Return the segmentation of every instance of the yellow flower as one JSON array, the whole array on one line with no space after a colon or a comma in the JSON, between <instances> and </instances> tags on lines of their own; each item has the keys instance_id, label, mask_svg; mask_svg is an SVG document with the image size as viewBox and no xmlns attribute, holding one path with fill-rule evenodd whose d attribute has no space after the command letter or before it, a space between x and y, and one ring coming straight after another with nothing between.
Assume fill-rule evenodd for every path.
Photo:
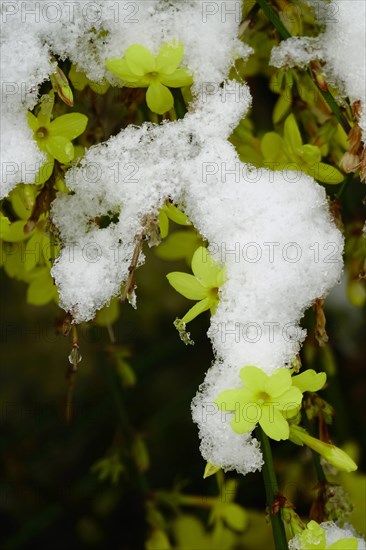
<instances>
[{"instance_id":1,"label":"yellow flower","mask_svg":"<svg viewBox=\"0 0 366 550\"><path fill-rule=\"evenodd\" d=\"M209 309L213 314L219 301L218 291L224 280L224 268L221 268L211 257L207 249L203 247L199 247L194 253L191 264L193 275L181 272L172 272L167 275L168 280L175 290L187 298L193 300L200 300L186 314L180 321L181 324L186 324L192 320L201 313Z\"/></svg>"},{"instance_id":2,"label":"yellow flower","mask_svg":"<svg viewBox=\"0 0 366 550\"><path fill-rule=\"evenodd\" d=\"M306 528L302 533L298 535L296 540L300 543L301 550L357 550L358 546L358 542L355 537L349 538L342 538L328 545L326 543L326 535L324 529L316 522L312 520L308 523Z\"/></svg>"},{"instance_id":3,"label":"yellow flower","mask_svg":"<svg viewBox=\"0 0 366 550\"><path fill-rule=\"evenodd\" d=\"M178 68L181 62L184 50L183 45L179 42L168 43L163 44L156 57L146 48L141 45L135 44L131 46L126 50L124 59L111 59L106 61L106 66L109 71L122 79L125 87L140 88L147 88L146 101L149 108L154 112L158 114L163 114L171 109L174 104L173 96L168 87L177 88L192 85L192 77L186 68Z\"/></svg>"},{"instance_id":4,"label":"yellow flower","mask_svg":"<svg viewBox=\"0 0 366 550\"><path fill-rule=\"evenodd\" d=\"M303 392L308 391L316 391L322 387L327 379L325 373L317 373L310 369L297 376L291 377L291 370L286 368L279 369L269 376L256 366L247 366L240 370L240 375L244 388L226 390L219 395L215 402L222 410L235 412L231 424L234 431L239 434L251 432L258 423L266 434L271 438L277 440L288 439L290 434L288 419L298 412L302 402Z\"/></svg>"}]
</instances>

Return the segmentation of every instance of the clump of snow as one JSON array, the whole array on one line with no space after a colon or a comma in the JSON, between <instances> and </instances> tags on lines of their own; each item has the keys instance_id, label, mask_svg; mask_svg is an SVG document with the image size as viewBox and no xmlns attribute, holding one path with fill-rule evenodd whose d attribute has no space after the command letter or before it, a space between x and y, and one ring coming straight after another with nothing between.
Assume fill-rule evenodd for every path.
<instances>
[{"instance_id":1,"label":"clump of snow","mask_svg":"<svg viewBox=\"0 0 366 550\"><path fill-rule=\"evenodd\" d=\"M53 206L53 218L65 243L76 238L78 254L70 262L70 246L65 246L52 271L59 288L62 306L73 313L76 321L91 319L99 308L120 292L121 286L126 280L134 246L134 238L141 230L142 220L147 213L155 214L167 197L183 207L194 225L208 241L211 254L227 268L227 281L222 289L219 306L211 321L209 333L217 357L192 405L193 417L199 426L203 458L215 464L244 473L258 469L263 462L257 442L250 436L237 436L230 427L230 414L225 416L214 406L214 400L222 390L240 385L240 369L247 364L255 364L269 373L289 362L298 351L305 334L298 325L303 312L319 296L323 296L339 278L342 267L343 238L330 219L324 189L302 172L274 172L254 168L241 162L227 138L249 107L248 88L228 81L226 87L216 90L204 100L200 98L183 120L158 126L147 123L140 128L128 128L106 143L91 148L79 166L67 173L67 183L74 195L59 195ZM105 229L97 230L94 219L109 212L119 212L119 220ZM98 262L88 258L88 245L100 257ZM239 87L237 96L231 93L235 86Z\"/></svg>"},{"instance_id":2,"label":"clump of snow","mask_svg":"<svg viewBox=\"0 0 366 550\"><path fill-rule=\"evenodd\" d=\"M321 523L320 526L324 529L326 537L326 542L327 548L331 545L339 540L343 539L352 538L357 538L358 544L358 550L366 550L366 543L364 539L357 536L352 526L346 525L342 528L337 525L333 522L330 521ZM304 546L301 542L301 534L299 534L289 541L289 550L306 550ZM314 539L313 543L315 544L318 542ZM345 544L343 547L346 548Z\"/></svg>"},{"instance_id":3,"label":"clump of snow","mask_svg":"<svg viewBox=\"0 0 366 550\"><path fill-rule=\"evenodd\" d=\"M272 50L270 64L276 67L287 66L292 67L296 65L303 67L313 59L321 59L325 64L323 69L328 80L339 88L344 97L349 97L352 102L359 100L362 102L362 112L359 124L363 131L363 139L365 143L366 126L366 2L358 0L332 0L332 2L314 2L315 14L325 26L325 31L315 39L309 37L291 38L282 42Z\"/></svg>"},{"instance_id":4,"label":"clump of snow","mask_svg":"<svg viewBox=\"0 0 366 550\"><path fill-rule=\"evenodd\" d=\"M225 80L236 56L248 54L249 50L236 37L241 16L235 12L239 2L233 2L234 14L203 13L206 3L193 1L175 2L146 0L134 3L138 13L122 12L131 2L93 2L94 15L87 18L83 10L90 9L90 2L76 3L72 20L64 15L52 27L43 21L36 25L28 24L34 41L20 61L20 53L14 61L24 63L26 85L37 86L53 68L46 51L70 59L93 80L112 77L105 72L104 59L121 56L132 43L141 43L156 53L164 41L181 39L185 50L183 65L193 70L195 99L184 119L159 125L145 123L140 127L129 127L104 143L90 148L83 159L66 174L66 182L73 194L59 194L53 205L53 220L59 230L63 246L52 272L59 289L61 306L72 314L75 322L87 321L114 296L118 295L127 279L135 245L136 235L140 234L148 216L155 216L168 196L183 209L208 243L211 254L227 268L227 280L221 290L220 303L211 321L209 333L215 351L215 361L192 405L193 418L199 427L202 453L205 459L217 465L244 473L261 468L262 456L257 442L251 435L237 436L230 427L231 415L224 415L215 408L214 401L220 391L240 386L240 368L253 363L268 373L289 363L298 350L305 334L298 325L304 311L318 296L324 296L341 275L343 239L330 217L324 189L302 171L274 172L242 163L228 138L250 106L251 98L247 86ZM31 137L23 128L15 154L28 159ZM29 101L15 99L12 113L23 113L35 103L36 95ZM99 217L113 214L116 221L101 230L96 223ZM19 34L13 30L7 40L17 40ZM116 18L113 10L118 4L120 16ZM65 9L68 1L57 4ZM39 53L41 66L35 61Z\"/></svg>"},{"instance_id":5,"label":"clump of snow","mask_svg":"<svg viewBox=\"0 0 366 550\"><path fill-rule=\"evenodd\" d=\"M278 46L273 48L271 52L270 64L275 67L279 68L284 67L299 67L303 68L314 59L318 59L321 57L321 53L319 49L319 42L316 38L310 37L293 37L282 41Z\"/></svg>"}]
</instances>

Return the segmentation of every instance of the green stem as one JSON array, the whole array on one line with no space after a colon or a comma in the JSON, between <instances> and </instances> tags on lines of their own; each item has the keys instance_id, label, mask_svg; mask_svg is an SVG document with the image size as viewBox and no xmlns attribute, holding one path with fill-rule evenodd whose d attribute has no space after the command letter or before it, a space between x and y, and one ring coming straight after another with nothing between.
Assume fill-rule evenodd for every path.
<instances>
[{"instance_id":1,"label":"green stem","mask_svg":"<svg viewBox=\"0 0 366 550\"><path fill-rule=\"evenodd\" d=\"M317 477L319 482L328 482L323 469L320 460L320 455L315 451L311 449L312 456L315 469ZM305 412L303 412L302 417L304 425L309 434L316 438L314 431L310 422Z\"/></svg>"},{"instance_id":2,"label":"green stem","mask_svg":"<svg viewBox=\"0 0 366 550\"><path fill-rule=\"evenodd\" d=\"M182 92L180 88L174 88L176 89L171 89L174 99L174 106L176 113L178 119L184 118L185 114L187 113L187 109L183 96Z\"/></svg>"},{"instance_id":3,"label":"green stem","mask_svg":"<svg viewBox=\"0 0 366 550\"><path fill-rule=\"evenodd\" d=\"M350 133L351 127L329 89L325 90L320 86L313 74L310 67L308 67L307 72L319 90L322 96L337 119L345 131L347 135ZM287 29L276 12L268 1L269 0L257 0L258 3L268 19L271 21L278 31L282 39L286 40L292 36Z\"/></svg>"},{"instance_id":4,"label":"green stem","mask_svg":"<svg viewBox=\"0 0 366 550\"><path fill-rule=\"evenodd\" d=\"M275 506L275 502L278 496L278 486L273 461L269 439L260 426L258 426L255 431L256 436L260 443L264 461L262 471L266 494L267 503L272 527L274 541L276 550L288 550L287 538L286 537L284 525L281 516L280 508L276 513Z\"/></svg>"},{"instance_id":5,"label":"green stem","mask_svg":"<svg viewBox=\"0 0 366 550\"><path fill-rule=\"evenodd\" d=\"M336 196L339 200L341 198L347 187L350 182L351 182L353 178L353 174L348 174L342 184L339 190L336 194Z\"/></svg>"}]
</instances>

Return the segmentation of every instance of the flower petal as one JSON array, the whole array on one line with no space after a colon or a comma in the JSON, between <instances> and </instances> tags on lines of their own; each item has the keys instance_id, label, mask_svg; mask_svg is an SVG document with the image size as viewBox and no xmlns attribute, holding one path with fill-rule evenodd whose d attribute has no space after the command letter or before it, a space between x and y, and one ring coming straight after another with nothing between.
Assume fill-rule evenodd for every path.
<instances>
[{"instance_id":1,"label":"flower petal","mask_svg":"<svg viewBox=\"0 0 366 550\"><path fill-rule=\"evenodd\" d=\"M187 298L193 300L201 300L207 296L206 290L197 280L193 275L188 274L181 272L173 272L166 275L169 282L174 289L181 294Z\"/></svg>"},{"instance_id":2,"label":"flower petal","mask_svg":"<svg viewBox=\"0 0 366 550\"><path fill-rule=\"evenodd\" d=\"M267 379L264 390L273 397L279 396L285 392L291 387L292 383L290 370L286 368L280 368L271 375Z\"/></svg>"},{"instance_id":3,"label":"flower petal","mask_svg":"<svg viewBox=\"0 0 366 550\"><path fill-rule=\"evenodd\" d=\"M271 400L272 402L277 404L279 410L287 412L291 411L291 416L293 416L294 409L299 409L301 405L303 396L301 392L298 388L292 386L287 390L280 395L273 396Z\"/></svg>"},{"instance_id":4,"label":"flower petal","mask_svg":"<svg viewBox=\"0 0 366 550\"><path fill-rule=\"evenodd\" d=\"M61 136L70 140L74 139L83 133L87 125L88 121L88 117L80 113L70 113L57 117L50 125L49 136Z\"/></svg>"},{"instance_id":5,"label":"flower petal","mask_svg":"<svg viewBox=\"0 0 366 550\"><path fill-rule=\"evenodd\" d=\"M292 381L293 386L297 386L303 394L306 390L307 391L315 392L321 389L324 385L326 381L326 375L324 372L318 373L312 369L309 369L296 376L293 376Z\"/></svg>"},{"instance_id":6,"label":"flower petal","mask_svg":"<svg viewBox=\"0 0 366 550\"><path fill-rule=\"evenodd\" d=\"M256 392L264 391L265 384L268 378L268 377L262 370L257 367L253 366L246 366L240 370L240 375L241 379L245 387L249 388L253 393L258 393Z\"/></svg>"},{"instance_id":7,"label":"flower petal","mask_svg":"<svg viewBox=\"0 0 366 550\"><path fill-rule=\"evenodd\" d=\"M106 61L106 66L109 71L117 76L123 80L127 82L136 82L140 77L131 70L125 59L111 59Z\"/></svg>"},{"instance_id":8,"label":"flower petal","mask_svg":"<svg viewBox=\"0 0 366 550\"><path fill-rule=\"evenodd\" d=\"M206 298L196 303L184 316L181 321L182 323L186 324L191 321L201 313L210 309L210 302L209 298Z\"/></svg>"},{"instance_id":9,"label":"flower petal","mask_svg":"<svg viewBox=\"0 0 366 550\"><path fill-rule=\"evenodd\" d=\"M184 48L182 42L170 42L162 45L160 49L156 58L156 70L160 73L170 74L174 72L181 62L183 56Z\"/></svg>"},{"instance_id":10,"label":"flower petal","mask_svg":"<svg viewBox=\"0 0 366 550\"><path fill-rule=\"evenodd\" d=\"M160 81L166 86L175 88L177 87L190 86L193 81L193 76L189 73L188 69L182 68L181 69L177 69L171 74L160 74Z\"/></svg>"},{"instance_id":11,"label":"flower petal","mask_svg":"<svg viewBox=\"0 0 366 550\"><path fill-rule=\"evenodd\" d=\"M55 159L64 164L69 162L73 159L74 155L74 148L70 140L65 137L61 136L50 136L45 141L47 150Z\"/></svg>"},{"instance_id":12,"label":"flower petal","mask_svg":"<svg viewBox=\"0 0 366 550\"><path fill-rule=\"evenodd\" d=\"M284 418L280 411L275 407L270 404L262 406L262 415L259 423L265 433L271 438L277 441L282 440L289 439L289 424Z\"/></svg>"},{"instance_id":13,"label":"flower petal","mask_svg":"<svg viewBox=\"0 0 366 550\"><path fill-rule=\"evenodd\" d=\"M28 110L27 116L28 124L30 128L34 131L36 131L39 127L38 119L30 112Z\"/></svg>"},{"instance_id":14,"label":"flower petal","mask_svg":"<svg viewBox=\"0 0 366 550\"><path fill-rule=\"evenodd\" d=\"M155 59L151 52L146 48L138 44L136 44L131 46L126 50L125 55L125 59L129 68L131 72L138 76L142 76L147 73L156 71L156 64Z\"/></svg>"},{"instance_id":15,"label":"flower petal","mask_svg":"<svg viewBox=\"0 0 366 550\"><path fill-rule=\"evenodd\" d=\"M151 111L161 115L173 108L174 104L174 100L172 95L168 88L167 88L158 81L151 82L151 83L147 90L146 97L147 104Z\"/></svg>"},{"instance_id":16,"label":"flower petal","mask_svg":"<svg viewBox=\"0 0 366 550\"><path fill-rule=\"evenodd\" d=\"M193 256L191 266L193 272L195 276L201 283L201 284L207 288L217 288L218 284L218 276L222 268L213 260L206 247L199 247L195 252Z\"/></svg>"},{"instance_id":17,"label":"flower petal","mask_svg":"<svg viewBox=\"0 0 366 550\"><path fill-rule=\"evenodd\" d=\"M336 541L328 546L328 550L357 550L359 546L357 538L353 537L351 538L344 538L337 541Z\"/></svg>"},{"instance_id":18,"label":"flower petal","mask_svg":"<svg viewBox=\"0 0 366 550\"><path fill-rule=\"evenodd\" d=\"M237 420L235 420L235 416L232 420L231 425L234 432L238 434L243 434L251 432L255 427L257 423L258 422L254 422L243 419Z\"/></svg>"},{"instance_id":19,"label":"flower petal","mask_svg":"<svg viewBox=\"0 0 366 550\"><path fill-rule=\"evenodd\" d=\"M215 402L220 409L225 411L234 411L240 407L244 404L252 401L252 393L248 389L244 388L234 389L226 390L220 393Z\"/></svg>"}]
</instances>

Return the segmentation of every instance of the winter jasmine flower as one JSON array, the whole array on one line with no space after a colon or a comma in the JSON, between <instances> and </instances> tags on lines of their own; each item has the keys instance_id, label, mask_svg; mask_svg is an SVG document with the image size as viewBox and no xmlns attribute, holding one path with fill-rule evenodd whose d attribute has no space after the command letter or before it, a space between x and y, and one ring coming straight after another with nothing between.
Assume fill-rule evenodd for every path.
<instances>
[{"instance_id":1,"label":"winter jasmine flower","mask_svg":"<svg viewBox=\"0 0 366 550\"><path fill-rule=\"evenodd\" d=\"M315 521L312 520L308 523L306 528L302 533L297 535L290 543L289 547L292 549L301 550L357 550L358 546L358 540L354 537L344 537L340 538L334 542L327 544L327 538L325 529ZM337 530L341 531L338 527Z\"/></svg>"},{"instance_id":2,"label":"winter jasmine flower","mask_svg":"<svg viewBox=\"0 0 366 550\"><path fill-rule=\"evenodd\" d=\"M172 94L168 87L178 88L192 84L192 77L186 68L178 68L182 60L184 50L183 45L179 42L166 43L162 45L156 57L146 48L141 45L135 44L129 47L126 51L124 59L111 59L106 61L106 65L108 70L123 80L125 86L135 88L147 88L146 101L149 108L154 112L158 114L163 114L173 108L174 102Z\"/></svg>"},{"instance_id":3,"label":"winter jasmine flower","mask_svg":"<svg viewBox=\"0 0 366 550\"><path fill-rule=\"evenodd\" d=\"M203 247L199 247L194 253L191 264L193 275L180 272L173 272L167 275L168 280L175 290L187 298L193 300L198 300L198 303L193 306L180 321L183 324L188 323L204 311L209 310L214 313L219 299L218 292L219 288L224 282L224 268L221 268L211 257L207 249Z\"/></svg>"},{"instance_id":4,"label":"winter jasmine flower","mask_svg":"<svg viewBox=\"0 0 366 550\"><path fill-rule=\"evenodd\" d=\"M300 408L304 391L319 389L324 385L326 376L323 372L319 376L312 370L291 378L291 371L286 368L280 368L269 376L260 369L254 366L247 366L240 370L240 375L244 388L226 390L217 397L216 404L223 410L235 412L231 424L234 431L239 434L250 433L258 423L266 434L271 438L277 440L288 439L290 434L289 424L286 418L292 417Z\"/></svg>"}]
</instances>

